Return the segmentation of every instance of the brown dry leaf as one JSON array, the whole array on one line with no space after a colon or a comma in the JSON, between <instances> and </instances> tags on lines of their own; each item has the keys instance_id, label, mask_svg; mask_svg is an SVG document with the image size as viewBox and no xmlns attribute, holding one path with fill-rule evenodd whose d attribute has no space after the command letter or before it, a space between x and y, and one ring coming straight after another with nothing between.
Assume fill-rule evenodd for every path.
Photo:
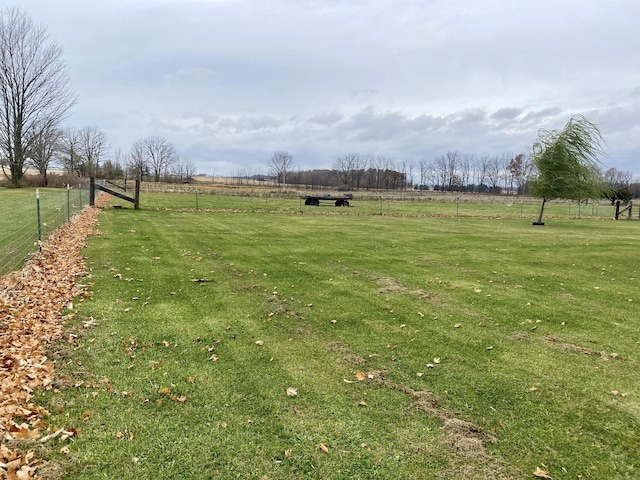
<instances>
[{"instance_id":1,"label":"brown dry leaf","mask_svg":"<svg viewBox=\"0 0 640 480\"><path fill-rule=\"evenodd\" d=\"M454 328L459 328L463 325L460 323L456 323L455 325L454 323Z\"/></svg>"},{"instance_id":2,"label":"brown dry leaf","mask_svg":"<svg viewBox=\"0 0 640 480\"><path fill-rule=\"evenodd\" d=\"M361 371L357 371L355 374L356 379L359 381L363 381L367 378L365 374Z\"/></svg>"},{"instance_id":3,"label":"brown dry leaf","mask_svg":"<svg viewBox=\"0 0 640 480\"><path fill-rule=\"evenodd\" d=\"M214 354L209 358L210 361L215 362L219 360L219 359L218 355Z\"/></svg>"},{"instance_id":4,"label":"brown dry leaf","mask_svg":"<svg viewBox=\"0 0 640 480\"><path fill-rule=\"evenodd\" d=\"M186 396L182 395L177 397L176 396L176 401L182 403L186 402L187 398Z\"/></svg>"},{"instance_id":5,"label":"brown dry leaf","mask_svg":"<svg viewBox=\"0 0 640 480\"><path fill-rule=\"evenodd\" d=\"M11 431L13 438L26 439L34 440L40 438L40 432L37 430L31 430L26 424L22 424L17 431Z\"/></svg>"},{"instance_id":6,"label":"brown dry leaf","mask_svg":"<svg viewBox=\"0 0 640 480\"><path fill-rule=\"evenodd\" d=\"M73 216L70 221L49 234L48 238L39 244L41 251L31 257L22 269L0 277L0 344L2 348L2 360L0 364L0 384L2 388L2 397L0 411L0 438L6 441L21 435L40 437L36 427L48 413L44 408L34 405L32 392L38 389L50 389L55 376L53 363L47 359L46 350L62 338L64 330L62 313L66 307L73 308L73 298L90 296L88 289L90 285L81 283L87 272L82 251L86 244L88 236L101 233L93 230L101 208L86 208ZM34 478L37 461L33 453L20 455L2 444L0 448L0 463L6 464L17 459L11 478ZM111 197L107 195L97 195L95 207L105 207ZM24 427L15 428L15 415L27 421ZM71 343L75 345L76 336L70 336ZM25 411L29 411L29 415L21 416Z\"/></svg>"},{"instance_id":7,"label":"brown dry leaf","mask_svg":"<svg viewBox=\"0 0 640 480\"><path fill-rule=\"evenodd\" d=\"M68 455L70 454L70 450L68 446L65 446L60 449L60 453L65 454L63 455Z\"/></svg>"},{"instance_id":8,"label":"brown dry leaf","mask_svg":"<svg viewBox=\"0 0 640 480\"><path fill-rule=\"evenodd\" d=\"M285 459L286 458L291 458L293 453L291 449L289 449L284 452Z\"/></svg>"},{"instance_id":9,"label":"brown dry leaf","mask_svg":"<svg viewBox=\"0 0 640 480\"><path fill-rule=\"evenodd\" d=\"M298 391L297 388L291 387L290 387L286 389L286 392L289 397L294 397L298 395Z\"/></svg>"},{"instance_id":10,"label":"brown dry leaf","mask_svg":"<svg viewBox=\"0 0 640 480\"><path fill-rule=\"evenodd\" d=\"M264 345L264 341L262 340L258 340L254 343L259 346L260 346Z\"/></svg>"},{"instance_id":11,"label":"brown dry leaf","mask_svg":"<svg viewBox=\"0 0 640 480\"><path fill-rule=\"evenodd\" d=\"M534 476L538 478L551 479L553 478L549 475L549 472L544 470L540 469L540 467L536 467L536 469L533 473Z\"/></svg>"},{"instance_id":12,"label":"brown dry leaf","mask_svg":"<svg viewBox=\"0 0 640 480\"><path fill-rule=\"evenodd\" d=\"M170 395L171 391L169 387L164 387L160 389L159 388L159 393L165 395Z\"/></svg>"},{"instance_id":13,"label":"brown dry leaf","mask_svg":"<svg viewBox=\"0 0 640 480\"><path fill-rule=\"evenodd\" d=\"M325 453L329 453L329 449L327 445L324 443L320 443L318 447L319 449Z\"/></svg>"}]
</instances>

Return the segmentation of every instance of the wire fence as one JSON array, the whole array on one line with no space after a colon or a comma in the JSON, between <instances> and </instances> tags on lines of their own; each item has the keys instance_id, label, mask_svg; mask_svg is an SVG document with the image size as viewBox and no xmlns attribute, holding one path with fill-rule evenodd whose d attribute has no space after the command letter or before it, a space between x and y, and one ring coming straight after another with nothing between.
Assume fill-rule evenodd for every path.
<instances>
[{"instance_id":1,"label":"wire fence","mask_svg":"<svg viewBox=\"0 0 640 480\"><path fill-rule=\"evenodd\" d=\"M89 196L88 189L84 186L78 186L74 188L64 189L45 188L41 189L0 189L0 276L20 268L32 255L39 250L39 241L47 238L48 234L70 219L73 214L89 204Z\"/></svg>"},{"instance_id":2,"label":"wire fence","mask_svg":"<svg viewBox=\"0 0 640 480\"><path fill-rule=\"evenodd\" d=\"M305 200L308 193L294 190L215 189L192 186L142 185L141 208L246 211L258 211L290 213L334 213L396 215L413 215L429 217L506 218L537 219L541 205L541 199L525 196L493 195L445 192L385 192L363 191L355 192L349 202L349 208L336 207L335 199L341 195L336 193L334 199L319 196L320 206L307 205ZM544 212L544 218L599 219L614 219L617 207L606 199L585 201L555 200L547 202ZM635 203L633 209L623 214L622 219L640 219L640 210Z\"/></svg>"}]
</instances>

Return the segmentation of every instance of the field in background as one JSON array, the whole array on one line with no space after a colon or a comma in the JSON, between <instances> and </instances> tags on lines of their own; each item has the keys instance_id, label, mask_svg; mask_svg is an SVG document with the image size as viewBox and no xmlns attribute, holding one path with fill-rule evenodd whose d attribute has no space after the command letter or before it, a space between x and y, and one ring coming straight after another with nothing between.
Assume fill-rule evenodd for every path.
<instances>
[{"instance_id":1,"label":"field in background","mask_svg":"<svg viewBox=\"0 0 640 480\"><path fill-rule=\"evenodd\" d=\"M503 212L483 214L492 218L427 218L423 215L455 216L455 203L438 202L450 213L433 213L435 202L389 202L394 215L374 215L379 202L356 199L352 208L307 207L300 216L298 200L201 195L203 211L169 210L165 208L193 208L191 195L145 194L142 199L143 210L108 210L100 217L101 236L92 238L87 251L93 297L75 305L69 336L52 354L60 370L56 390L39 396L53 414L50 423L80 430L67 456L53 448L49 455L66 469L66 478L448 478L452 479L527 478L538 468L556 478L635 478L639 473L640 402L638 349L640 320L638 222L575 220L553 213L545 227L533 227L529 218L502 218Z\"/></svg>"},{"instance_id":2,"label":"field in background","mask_svg":"<svg viewBox=\"0 0 640 480\"><path fill-rule=\"evenodd\" d=\"M322 195L329 193L336 195L336 191L278 189L242 186L230 187L223 184L201 185L155 185L142 183L141 207L146 208L229 209L297 213L338 213L356 215L382 214L389 215L444 216L496 218L522 218L537 219L541 201L531 197L526 197L426 191L383 192L361 191L355 193L350 207L346 208L335 207L331 202L323 202L319 207L305 206L303 197L307 195ZM606 201L583 203L554 199L545 206L545 218L585 218L612 219L616 208ZM632 218L640 218L636 209Z\"/></svg>"},{"instance_id":3,"label":"field in background","mask_svg":"<svg viewBox=\"0 0 640 480\"><path fill-rule=\"evenodd\" d=\"M541 200L529 197L487 195L426 191L381 192L363 191L355 193L350 207L342 209L324 201L319 207L305 206L303 197L308 194L337 193L332 191L282 189L261 185L232 186L217 179L215 183L204 182L188 185L142 183L141 208L249 211L296 214L301 213L318 214L379 215L478 218L515 218L536 220ZM29 188L16 190L1 188L0 199L5 213L0 218L0 275L20 267L37 248L38 230L35 189ZM88 191L77 187L71 190L68 203L66 190L60 189L41 189L41 233L44 237L74 212L88 204ZM583 203L565 201L548 202L545 212L545 219L559 218L610 219L615 216L615 208L606 201ZM112 204L130 208L128 203L114 198ZM632 219L640 218L637 206Z\"/></svg>"}]
</instances>

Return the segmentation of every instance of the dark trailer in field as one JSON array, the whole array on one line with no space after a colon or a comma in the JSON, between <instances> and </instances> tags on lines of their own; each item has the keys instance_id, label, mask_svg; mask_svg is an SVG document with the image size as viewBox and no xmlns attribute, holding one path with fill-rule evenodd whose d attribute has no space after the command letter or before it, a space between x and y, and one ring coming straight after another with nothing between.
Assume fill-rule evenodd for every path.
<instances>
[{"instance_id":1,"label":"dark trailer in field","mask_svg":"<svg viewBox=\"0 0 640 480\"><path fill-rule=\"evenodd\" d=\"M348 207L350 205L349 200L352 200L353 196L352 194L345 194L340 196L327 194L322 196L312 195L301 197L305 199L305 205L316 206L320 205L320 201L329 202L334 202L336 207L340 207L344 206Z\"/></svg>"}]
</instances>

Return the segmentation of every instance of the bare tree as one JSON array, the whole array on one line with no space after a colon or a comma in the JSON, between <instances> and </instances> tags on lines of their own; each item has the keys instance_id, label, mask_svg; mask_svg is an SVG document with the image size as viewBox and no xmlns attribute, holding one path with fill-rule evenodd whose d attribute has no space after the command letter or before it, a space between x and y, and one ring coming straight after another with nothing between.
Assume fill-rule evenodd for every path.
<instances>
[{"instance_id":1,"label":"bare tree","mask_svg":"<svg viewBox=\"0 0 640 480\"><path fill-rule=\"evenodd\" d=\"M86 126L77 131L78 141L78 152L81 162L78 173L83 175L94 176L98 174L101 162L108 149L108 143L105 135L98 127L92 126Z\"/></svg>"},{"instance_id":2,"label":"bare tree","mask_svg":"<svg viewBox=\"0 0 640 480\"><path fill-rule=\"evenodd\" d=\"M269 168L276 178L277 182L281 183L286 187L286 178L288 173L292 170L293 166L293 155L287 151L276 151L272 156L269 164Z\"/></svg>"},{"instance_id":3,"label":"bare tree","mask_svg":"<svg viewBox=\"0 0 640 480\"><path fill-rule=\"evenodd\" d=\"M461 183L465 191L467 191L471 182L471 172L472 166L475 162L475 154L463 154L460 159L459 166L460 175Z\"/></svg>"},{"instance_id":4,"label":"bare tree","mask_svg":"<svg viewBox=\"0 0 640 480\"><path fill-rule=\"evenodd\" d=\"M434 170L436 175L438 185L440 190L445 190L449 184L448 169L447 160L444 155L439 155L441 156L436 157L433 163Z\"/></svg>"},{"instance_id":5,"label":"bare tree","mask_svg":"<svg viewBox=\"0 0 640 480\"><path fill-rule=\"evenodd\" d=\"M478 191L482 193L486 190L486 183L489 173L491 160L490 156L485 154L480 157L476 171L476 175L478 187Z\"/></svg>"},{"instance_id":6,"label":"bare tree","mask_svg":"<svg viewBox=\"0 0 640 480\"><path fill-rule=\"evenodd\" d=\"M168 171L169 167L177 160L177 154L174 145L163 137L149 136L136 141L131 152L131 166L141 177L152 172L155 182L159 182L162 174Z\"/></svg>"},{"instance_id":7,"label":"bare tree","mask_svg":"<svg viewBox=\"0 0 640 480\"><path fill-rule=\"evenodd\" d=\"M29 152L30 163L34 166L43 177L44 183L44 187L48 185L47 173L51 162L56 156L60 150L60 139L62 135L62 131L49 122L43 122L43 126L37 130L35 135L32 140Z\"/></svg>"},{"instance_id":8,"label":"bare tree","mask_svg":"<svg viewBox=\"0 0 640 480\"><path fill-rule=\"evenodd\" d=\"M341 186L348 186L354 188L358 188L366 163L366 159L358 153L351 153L336 158L333 165L335 173Z\"/></svg>"},{"instance_id":9,"label":"bare tree","mask_svg":"<svg viewBox=\"0 0 640 480\"><path fill-rule=\"evenodd\" d=\"M181 183L190 183L192 180L192 178L195 174L195 163L190 159L181 157L176 159L176 160L172 166L172 173L175 178L175 180Z\"/></svg>"},{"instance_id":10,"label":"bare tree","mask_svg":"<svg viewBox=\"0 0 640 480\"><path fill-rule=\"evenodd\" d=\"M460 160L460 153L456 151L449 151L446 155L446 166L448 181L448 190L451 191L456 187L458 187L460 182L457 174L458 172L458 164Z\"/></svg>"},{"instance_id":11,"label":"bare tree","mask_svg":"<svg viewBox=\"0 0 640 480\"><path fill-rule=\"evenodd\" d=\"M428 161L424 158L421 158L418 162L419 173L420 179L420 188L423 189L427 184L428 171L430 166Z\"/></svg>"},{"instance_id":12,"label":"bare tree","mask_svg":"<svg viewBox=\"0 0 640 480\"><path fill-rule=\"evenodd\" d=\"M532 166L527 155L522 153L515 156L509 163L507 168L511 178L511 182L515 187L517 194L523 194L527 178L532 174Z\"/></svg>"},{"instance_id":13,"label":"bare tree","mask_svg":"<svg viewBox=\"0 0 640 480\"><path fill-rule=\"evenodd\" d=\"M629 187L633 180L633 176L632 172L628 171L621 171L614 168L609 168L603 175L605 182L613 187L620 188L629 188Z\"/></svg>"},{"instance_id":14,"label":"bare tree","mask_svg":"<svg viewBox=\"0 0 640 480\"><path fill-rule=\"evenodd\" d=\"M417 166L417 163L415 159L411 159L406 162L407 183L407 187L409 188L413 188L414 186L414 172Z\"/></svg>"},{"instance_id":15,"label":"bare tree","mask_svg":"<svg viewBox=\"0 0 640 480\"><path fill-rule=\"evenodd\" d=\"M391 171L394 166L393 160L382 155L379 155L370 159L371 173L374 177L372 182L377 190L389 188Z\"/></svg>"},{"instance_id":16,"label":"bare tree","mask_svg":"<svg viewBox=\"0 0 640 480\"><path fill-rule=\"evenodd\" d=\"M60 145L61 161L64 168L71 174L76 174L81 177L81 165L82 161L80 157L80 139L78 130L70 128L70 129L63 130L59 141Z\"/></svg>"},{"instance_id":17,"label":"bare tree","mask_svg":"<svg viewBox=\"0 0 640 480\"><path fill-rule=\"evenodd\" d=\"M142 139L135 142L128 157L128 162L127 166L128 170L128 174L141 179L144 177L149 175L149 170L148 159L147 159L143 141Z\"/></svg>"},{"instance_id":18,"label":"bare tree","mask_svg":"<svg viewBox=\"0 0 640 480\"><path fill-rule=\"evenodd\" d=\"M50 42L45 28L34 24L28 16L15 7L0 11L0 148L7 161L10 174L3 168L4 175L11 180L13 186L19 185L25 170L28 153L36 139L38 130L55 127L68 113L77 100L71 89L66 63L62 60L62 49L57 43Z\"/></svg>"},{"instance_id":19,"label":"bare tree","mask_svg":"<svg viewBox=\"0 0 640 480\"><path fill-rule=\"evenodd\" d=\"M118 171L122 171L122 175L126 180L127 176L127 168L129 161L129 155L123 151L120 147L116 147L113 151L113 158L114 168Z\"/></svg>"},{"instance_id":20,"label":"bare tree","mask_svg":"<svg viewBox=\"0 0 640 480\"><path fill-rule=\"evenodd\" d=\"M491 193L498 193L499 182L502 177L502 172L501 159L499 155L494 155L489 158L488 164L487 177L490 183Z\"/></svg>"}]
</instances>

